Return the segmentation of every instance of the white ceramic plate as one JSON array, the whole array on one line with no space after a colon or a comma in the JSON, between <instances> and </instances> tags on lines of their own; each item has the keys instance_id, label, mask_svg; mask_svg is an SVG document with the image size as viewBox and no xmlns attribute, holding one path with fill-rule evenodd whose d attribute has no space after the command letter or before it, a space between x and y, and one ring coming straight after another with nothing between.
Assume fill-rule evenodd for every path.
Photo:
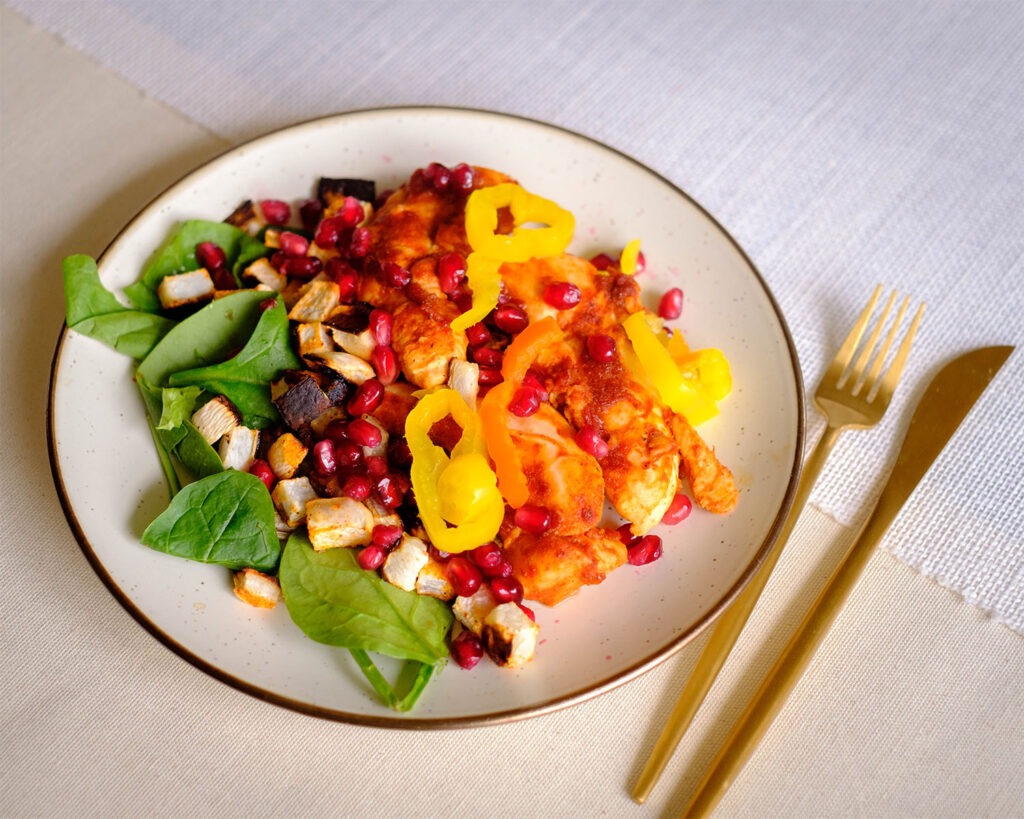
<instances>
[{"instance_id":1,"label":"white ceramic plate","mask_svg":"<svg viewBox=\"0 0 1024 819\"><path fill-rule=\"evenodd\" d=\"M780 312L760 275L729 235L694 201L656 173L606 146L549 125L496 113L440 107L357 111L297 125L238 147L190 174L144 209L113 242L100 259L101 277L116 292L136 279L146 258L178 221L190 218L222 219L246 198L307 198L319 176L370 178L382 189L396 186L416 168L433 161L491 166L515 176L525 187L574 211L578 226L572 250L585 257L640 237L649 267L641 279L649 306L670 286L682 286L687 300L680 324L692 346L720 346L731 363L735 386L720 415L699 430L736 474L742 493L738 510L725 517L697 511L679 527L664 527L665 557L644 568L626 566L553 609L536 606L543 637L535 661L522 671L504 671L485 661L469 673L450 663L429 685L412 714L397 714L380 705L345 651L311 642L292 624L283 605L268 613L240 603L231 592L228 571L164 555L140 545L138 535L167 503L167 493L128 360L89 338L64 330L52 371L49 429L54 476L71 526L87 557L113 594L146 629L189 662L240 690L286 707L337 720L419 728L480 724L537 715L578 702L626 682L674 653L710 622L743 585L773 540L794 493L803 441L803 397L794 348Z\"/></svg>"}]
</instances>

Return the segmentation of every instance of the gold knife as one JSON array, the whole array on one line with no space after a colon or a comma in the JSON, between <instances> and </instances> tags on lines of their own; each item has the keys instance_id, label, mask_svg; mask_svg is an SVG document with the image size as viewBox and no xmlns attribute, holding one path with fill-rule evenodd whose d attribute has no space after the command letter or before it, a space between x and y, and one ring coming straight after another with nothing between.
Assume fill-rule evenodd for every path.
<instances>
[{"instance_id":1,"label":"gold knife","mask_svg":"<svg viewBox=\"0 0 1024 819\"><path fill-rule=\"evenodd\" d=\"M685 811L683 816L706 816L711 812L728 789L783 706L848 597L877 545L914 489L1013 350L1012 346L998 346L975 350L958 357L944 367L929 384L913 415L904 441L888 480L874 508L853 543L810 609L726 740Z\"/></svg>"}]
</instances>

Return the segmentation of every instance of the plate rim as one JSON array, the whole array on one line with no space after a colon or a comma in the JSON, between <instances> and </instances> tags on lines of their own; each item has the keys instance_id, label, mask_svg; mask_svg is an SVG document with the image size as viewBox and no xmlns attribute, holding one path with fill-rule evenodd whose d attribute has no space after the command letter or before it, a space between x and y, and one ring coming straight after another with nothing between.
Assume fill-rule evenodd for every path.
<instances>
[{"instance_id":1,"label":"plate rim","mask_svg":"<svg viewBox=\"0 0 1024 819\"><path fill-rule=\"evenodd\" d=\"M225 684L262 701L303 714L336 722L376 727L421 730L480 727L507 723L541 716L577 705L628 683L674 656L708 627L742 591L769 554L792 507L801 474L806 431L805 388L796 347L784 315L760 271L734 237L698 200L660 173L634 157L595 138L557 124L519 114L483 108L442 105L413 104L352 109L293 122L228 147L195 166L157 193L117 232L97 256L98 264L153 206L200 171L285 132L329 121L371 114L457 113L515 120L565 134L611 152L658 179L699 211L720 233L750 268L780 327L792 368L796 396L796 439L787 488L776 515L755 556L732 586L692 625L646 659L573 692L527 706L468 716L423 718L411 716L362 714L315 705L271 691L227 672L188 649L159 628L113 579L85 535L70 501L57 456L54 423L54 406L57 371L69 329L64 320L51 359L45 422L50 470L64 516L85 558L110 593L143 629L187 663Z\"/></svg>"}]
</instances>

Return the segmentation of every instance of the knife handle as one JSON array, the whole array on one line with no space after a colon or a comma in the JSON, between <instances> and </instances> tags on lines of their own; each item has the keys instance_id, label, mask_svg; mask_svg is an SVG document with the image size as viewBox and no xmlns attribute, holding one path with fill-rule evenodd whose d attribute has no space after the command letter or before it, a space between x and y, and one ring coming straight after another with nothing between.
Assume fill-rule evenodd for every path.
<instances>
[{"instance_id":1,"label":"knife handle","mask_svg":"<svg viewBox=\"0 0 1024 819\"><path fill-rule=\"evenodd\" d=\"M880 501L824 587L729 735L683 814L687 816L706 816L710 814L732 783L785 703L846 601L867 564L876 546L890 526L900 508L902 500L887 501L884 490Z\"/></svg>"},{"instance_id":2,"label":"knife handle","mask_svg":"<svg viewBox=\"0 0 1024 819\"><path fill-rule=\"evenodd\" d=\"M648 797L708 693L749 618L779 559L784 547L843 428L829 426L821 437L804 466L794 499L774 544L761 565L742 590L718 618L690 676L665 725L634 787L632 799L642 804Z\"/></svg>"}]
</instances>

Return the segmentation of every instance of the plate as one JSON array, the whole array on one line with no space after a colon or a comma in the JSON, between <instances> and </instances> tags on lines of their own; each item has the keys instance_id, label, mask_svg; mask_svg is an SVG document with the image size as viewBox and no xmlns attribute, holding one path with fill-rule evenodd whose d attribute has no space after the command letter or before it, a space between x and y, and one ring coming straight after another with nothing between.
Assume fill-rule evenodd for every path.
<instances>
[{"instance_id":1,"label":"plate","mask_svg":"<svg viewBox=\"0 0 1024 819\"><path fill-rule=\"evenodd\" d=\"M148 256L177 222L190 218L222 219L245 199L308 197L320 176L373 178L381 189L395 187L415 169L433 161L482 165L508 172L528 189L573 210L578 223L572 251L586 257L640 237L648 266L641 279L649 307L668 287L681 286L687 299L680 325L691 345L721 347L731 364L735 386L720 415L699 429L736 476L742 492L738 509L724 517L696 510L685 523L657 531L665 538L664 558L645 567L622 566L601 585L587 588L555 608L536 607L542 639L534 662L515 672L484 662L468 672L451 663L432 681L412 712L400 715L381 705L345 651L312 642L293 625L283 605L267 612L244 605L233 595L227 570L160 554L139 544L140 531L166 506L167 492L128 360L88 337L64 329L53 361L48 426L53 474L71 527L90 563L116 598L149 632L190 663L243 692L298 711L341 721L418 728L478 725L540 715L584 700L627 682L675 653L711 622L750 577L774 539L794 495L803 443L803 393L794 347L780 310L759 273L726 231L692 199L661 176L619 152L575 133L524 118L477 110L415 107L355 111L295 125L235 148L185 177L142 210L100 257L101 279L116 292L136 279Z\"/></svg>"}]
</instances>

